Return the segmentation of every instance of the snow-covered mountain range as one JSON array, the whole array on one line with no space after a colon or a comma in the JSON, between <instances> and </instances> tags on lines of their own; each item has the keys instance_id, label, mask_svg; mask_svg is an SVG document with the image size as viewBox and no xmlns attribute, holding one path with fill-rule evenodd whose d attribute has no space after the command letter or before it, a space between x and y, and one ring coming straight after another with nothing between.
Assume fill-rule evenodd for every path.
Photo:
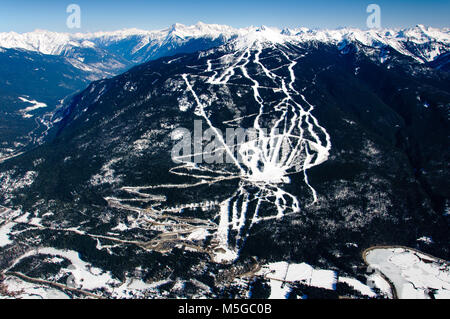
<instances>
[{"instance_id":1,"label":"snow-covered mountain range","mask_svg":"<svg viewBox=\"0 0 450 319\"><path fill-rule=\"evenodd\" d=\"M215 38L228 35L229 36L233 35L238 31L230 27L217 25L208 25L201 23L191 26L186 26L179 24L175 24L166 29L154 31L148 31L136 29L129 29L111 32L81 33L77 33L73 34L52 32L43 30L37 30L33 32L19 34L15 32L4 33L0 33L0 46L8 48L20 48L28 50L38 51L45 54L57 55L64 54L64 50L71 46L88 48L97 47L106 47L120 41L136 38L137 46L132 49L132 52L138 52L151 43L157 43L161 45L165 42L174 41L182 39L206 37Z\"/></svg>"},{"instance_id":2,"label":"snow-covered mountain range","mask_svg":"<svg viewBox=\"0 0 450 319\"><path fill-rule=\"evenodd\" d=\"M179 24L175 24L165 30L149 31L131 29L112 32L80 33L73 34L52 32L42 30L21 34L13 32L0 34L0 47L7 48L21 49L39 52L43 54L65 56L75 67L85 70L100 70L105 72L105 76L118 74L134 65L165 56L181 53L189 53L206 49L223 44L238 32L231 27L199 23L193 26L186 26Z\"/></svg>"},{"instance_id":3,"label":"snow-covered mountain range","mask_svg":"<svg viewBox=\"0 0 450 319\"><path fill-rule=\"evenodd\" d=\"M129 66L172 54L192 52L223 44L232 39L237 39L240 44L246 44L256 39L278 43L287 42L302 42L315 41L335 44L342 47L351 42L371 47L380 48L388 47L404 55L408 55L421 62L431 62L441 55L449 51L450 43L450 28L439 29L418 25L412 28L402 29L362 30L351 28L344 28L333 30L316 30L304 28L292 29L281 29L266 27L251 27L238 29L228 26L200 23L190 26L175 24L168 28L162 30L150 31L131 29L112 32L78 33L74 34L53 32L38 30L29 33L19 34L15 32L0 33L0 47L22 49L50 55L61 55L71 59L72 63L80 68L94 67L112 72L124 69Z\"/></svg>"}]
</instances>

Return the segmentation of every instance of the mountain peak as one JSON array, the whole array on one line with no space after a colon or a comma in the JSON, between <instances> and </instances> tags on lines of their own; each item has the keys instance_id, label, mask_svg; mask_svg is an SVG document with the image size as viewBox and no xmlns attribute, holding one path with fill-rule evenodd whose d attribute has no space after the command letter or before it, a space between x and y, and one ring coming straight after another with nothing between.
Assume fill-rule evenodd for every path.
<instances>
[{"instance_id":1,"label":"mountain peak","mask_svg":"<svg viewBox=\"0 0 450 319\"><path fill-rule=\"evenodd\" d=\"M171 25L170 30L173 30L174 31L178 29L184 28L187 27L183 24L179 23L175 23Z\"/></svg>"}]
</instances>

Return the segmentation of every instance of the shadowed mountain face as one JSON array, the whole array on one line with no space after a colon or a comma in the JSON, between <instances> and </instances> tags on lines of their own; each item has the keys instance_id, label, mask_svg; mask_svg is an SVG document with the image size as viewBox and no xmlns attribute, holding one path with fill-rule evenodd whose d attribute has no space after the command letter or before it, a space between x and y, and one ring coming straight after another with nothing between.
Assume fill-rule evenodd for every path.
<instances>
[{"instance_id":1,"label":"shadowed mountain face","mask_svg":"<svg viewBox=\"0 0 450 319\"><path fill-rule=\"evenodd\" d=\"M364 278L365 272L360 251L373 245L392 244L412 246L448 259L449 145L448 141L450 96L449 75L443 70L436 70L394 51L383 53L356 43L340 47L316 42L278 44L256 40L243 45L238 42L207 51L156 60L136 67L121 75L92 83L54 116L55 126L49 131L44 144L1 165L0 172L2 206L20 209L16 235L12 235L14 250L0 261L3 269L27 247L43 246L78 251L82 259L112 274L115 279L125 282L136 268L140 269L140 278L150 282L165 280L153 294L167 296L243 297L251 291L267 289L265 281L243 282L234 279L269 261L305 262L322 269L332 269L342 275ZM213 133L210 139L202 140L200 153L204 158L211 154L210 143L231 160L224 163L191 162L197 154L193 147L174 162L170 152L182 139L177 132L193 132L197 124ZM251 129L257 132L257 138L230 146L224 144L227 128ZM176 282L193 282L203 282L177 290ZM103 295L114 296L111 287L104 287ZM50 276L45 267L34 276ZM417 241L423 237L432 238L432 242ZM350 289L349 295L359 295Z\"/></svg>"},{"instance_id":2,"label":"shadowed mountain face","mask_svg":"<svg viewBox=\"0 0 450 319\"><path fill-rule=\"evenodd\" d=\"M90 82L96 78L92 73L75 67L62 57L46 55L30 51L10 49L0 49L0 160L23 149L28 145L33 143L46 130L49 119L42 115L53 111L62 101L66 97L85 88Z\"/></svg>"}]
</instances>

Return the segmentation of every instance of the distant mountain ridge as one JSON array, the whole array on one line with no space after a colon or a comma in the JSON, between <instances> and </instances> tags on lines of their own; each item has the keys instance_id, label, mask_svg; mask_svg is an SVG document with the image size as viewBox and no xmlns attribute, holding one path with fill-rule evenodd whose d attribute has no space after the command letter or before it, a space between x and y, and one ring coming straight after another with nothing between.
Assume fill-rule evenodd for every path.
<instances>
[{"instance_id":1,"label":"distant mountain ridge","mask_svg":"<svg viewBox=\"0 0 450 319\"><path fill-rule=\"evenodd\" d=\"M37 30L33 32L20 34L14 32L0 33L0 47L20 49L39 52L44 54L65 56L76 67L83 69L99 69L105 71L105 78L109 75L117 75L134 65L165 56L181 53L190 53L206 49L223 44L236 34L236 30L231 27L199 23L190 27L179 24L175 24L165 30L151 31L132 29L111 32L81 33L71 34Z\"/></svg>"},{"instance_id":2,"label":"distant mountain ridge","mask_svg":"<svg viewBox=\"0 0 450 319\"><path fill-rule=\"evenodd\" d=\"M9 48L18 48L50 55L60 55L72 59L72 63L79 68L85 67L98 68L106 72L118 73L132 65L141 63L168 55L195 52L223 44L234 38L248 39L256 35L265 37L267 41L284 42L305 42L314 41L342 45L351 42L377 48L389 47L404 55L410 56L420 62L431 62L449 51L450 43L450 32L448 28L439 29L418 25L412 28L400 29L363 30L352 28L344 28L333 30L324 30L303 28L291 29L287 28L281 29L266 27L252 27L237 29L229 26L213 24L207 24L200 22L191 26L187 26L177 23L165 29L153 31L131 29L109 32L81 33L69 34L38 30L32 32L21 34L13 32L5 33L0 33L0 47Z\"/></svg>"}]
</instances>

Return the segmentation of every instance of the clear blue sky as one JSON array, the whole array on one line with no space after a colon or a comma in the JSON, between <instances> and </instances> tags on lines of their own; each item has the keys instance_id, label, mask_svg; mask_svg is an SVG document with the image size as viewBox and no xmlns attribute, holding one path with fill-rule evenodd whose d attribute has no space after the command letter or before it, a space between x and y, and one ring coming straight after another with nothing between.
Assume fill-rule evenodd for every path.
<instances>
[{"instance_id":1,"label":"clear blue sky","mask_svg":"<svg viewBox=\"0 0 450 319\"><path fill-rule=\"evenodd\" d=\"M40 29L68 32L108 31L134 27L144 29L162 29L174 23L193 24L199 21L210 23L227 24L235 27L256 26L262 25L284 27L334 28L348 26L364 28L367 17L366 8L368 4L373 3L380 5L382 12L382 27L406 27L422 24L437 27L450 27L450 0L373 0L369 1L351 0L258 0L183 0L117 0L0 0L0 32L10 31L25 32ZM78 4L82 9L81 29L68 29L66 25L67 14L66 7L72 3Z\"/></svg>"}]
</instances>

